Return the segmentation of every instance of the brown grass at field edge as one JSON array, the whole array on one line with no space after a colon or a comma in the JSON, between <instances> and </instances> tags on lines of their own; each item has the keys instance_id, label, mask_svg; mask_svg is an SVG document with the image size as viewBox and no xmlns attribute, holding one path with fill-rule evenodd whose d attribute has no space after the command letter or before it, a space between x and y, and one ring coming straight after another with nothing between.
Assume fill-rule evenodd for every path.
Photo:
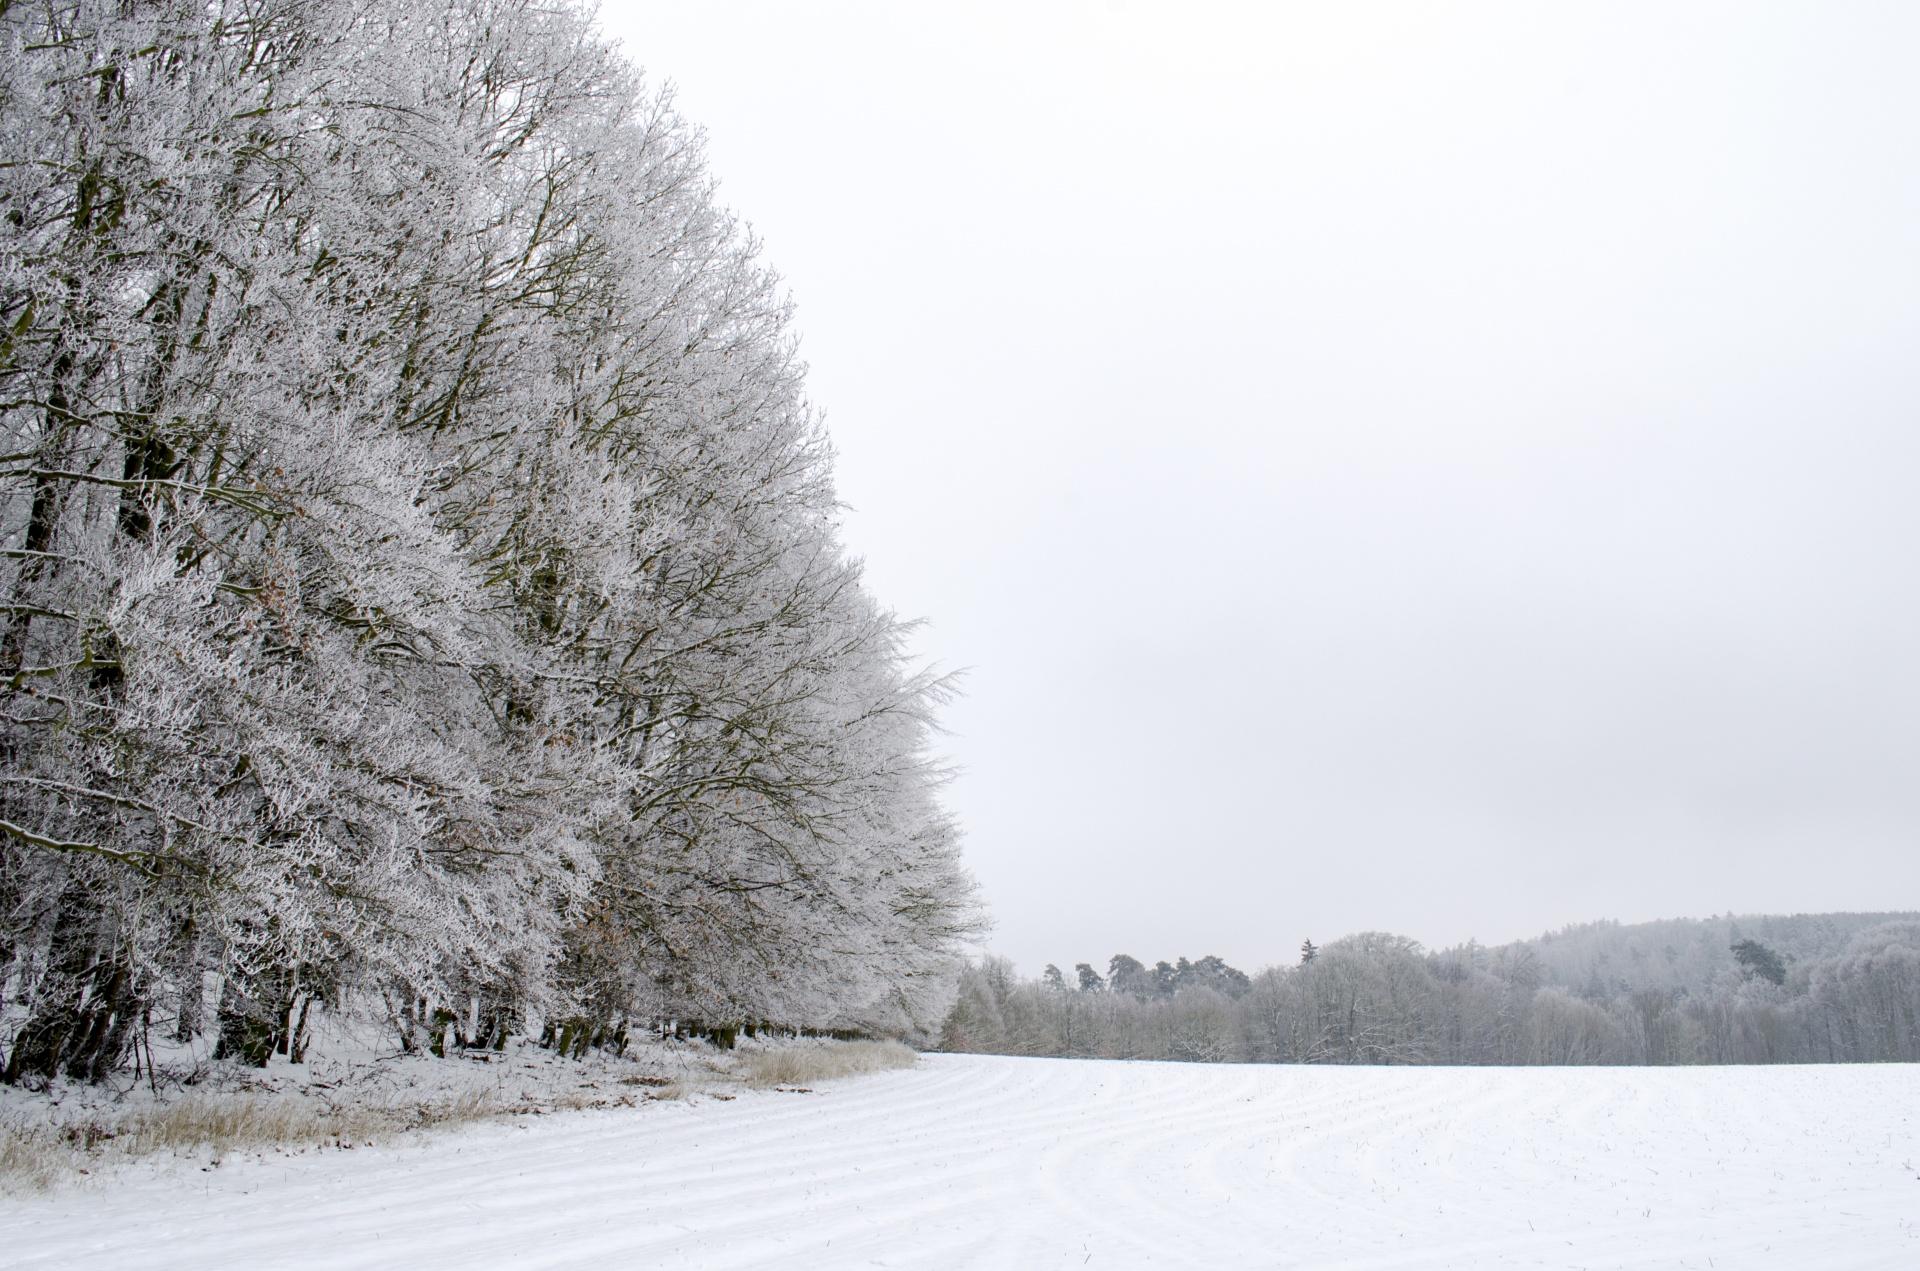
<instances>
[{"instance_id":1,"label":"brown grass at field edge","mask_svg":"<svg viewBox=\"0 0 1920 1271\"><path fill-rule=\"evenodd\" d=\"M34 1124L18 1119L0 1123L0 1191L40 1190L64 1179L156 1153L205 1154L216 1164L228 1152L281 1148L365 1146L406 1131L480 1120L511 1110L500 1106L492 1091L469 1091L440 1102L403 1105L330 1107L298 1095L270 1094L192 1095L168 1104L138 1109L122 1116L53 1124Z\"/></svg>"},{"instance_id":2,"label":"brown grass at field edge","mask_svg":"<svg viewBox=\"0 0 1920 1271\"><path fill-rule=\"evenodd\" d=\"M492 1089L468 1091L435 1103L329 1105L298 1094L244 1093L190 1096L113 1117L62 1123L35 1123L19 1117L0 1119L0 1193L36 1191L131 1160L162 1153L208 1157L214 1165L229 1152L369 1146L407 1132L469 1123L518 1113L632 1104L638 1099L681 1099L702 1093L728 1099L727 1087L771 1090L914 1066L918 1056L911 1048L894 1041L818 1041L743 1054L726 1075L709 1080L643 1081L648 1088L611 1100L578 1092L543 1092L536 1106L502 1102Z\"/></svg>"},{"instance_id":3,"label":"brown grass at field edge","mask_svg":"<svg viewBox=\"0 0 1920 1271\"><path fill-rule=\"evenodd\" d=\"M751 1053L743 1057L739 1070L740 1079L750 1087L760 1089L805 1084L914 1066L918 1059L916 1052L898 1041L853 1041L791 1046Z\"/></svg>"}]
</instances>

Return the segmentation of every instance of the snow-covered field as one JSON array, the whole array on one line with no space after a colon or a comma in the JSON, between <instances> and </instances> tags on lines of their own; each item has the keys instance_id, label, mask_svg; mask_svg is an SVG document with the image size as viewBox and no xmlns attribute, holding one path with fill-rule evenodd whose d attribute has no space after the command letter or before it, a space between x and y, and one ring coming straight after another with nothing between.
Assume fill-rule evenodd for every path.
<instances>
[{"instance_id":1,"label":"snow-covered field","mask_svg":"<svg viewBox=\"0 0 1920 1271\"><path fill-rule=\"evenodd\" d=\"M1901 1066L1534 1070L1211 1066L932 1055L915 1069L847 1080L808 1093L764 1092L500 1121L360 1150L128 1166L113 1179L0 1202L0 1264L10 1267L162 1268L821 1267L1483 1267L1920 1268L1920 1068Z\"/></svg>"}]
</instances>

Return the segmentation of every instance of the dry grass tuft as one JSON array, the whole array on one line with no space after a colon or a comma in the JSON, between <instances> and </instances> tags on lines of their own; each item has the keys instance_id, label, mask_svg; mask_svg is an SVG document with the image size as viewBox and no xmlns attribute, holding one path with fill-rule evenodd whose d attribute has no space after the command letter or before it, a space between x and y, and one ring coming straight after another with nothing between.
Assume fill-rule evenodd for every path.
<instances>
[{"instance_id":1,"label":"dry grass tuft","mask_svg":"<svg viewBox=\"0 0 1920 1271\"><path fill-rule=\"evenodd\" d=\"M0 1193L10 1190L39 1190L50 1186L77 1166L77 1153L54 1138L22 1124L0 1122Z\"/></svg>"},{"instance_id":2,"label":"dry grass tuft","mask_svg":"<svg viewBox=\"0 0 1920 1271\"><path fill-rule=\"evenodd\" d=\"M335 1108L300 1096L248 1094L194 1096L113 1118L54 1124L0 1123L0 1190L37 1190L76 1173L158 1153L208 1153L216 1160L228 1152L303 1145L351 1147L371 1143L404 1131L485 1119L502 1112L492 1090L471 1090L437 1103L364 1105Z\"/></svg>"},{"instance_id":3,"label":"dry grass tuft","mask_svg":"<svg viewBox=\"0 0 1920 1271\"><path fill-rule=\"evenodd\" d=\"M896 1041L824 1042L796 1045L754 1053L745 1057L740 1069L740 1077L747 1085L757 1088L801 1084L913 1066L919 1057L912 1049Z\"/></svg>"},{"instance_id":4,"label":"dry grass tuft","mask_svg":"<svg viewBox=\"0 0 1920 1271\"><path fill-rule=\"evenodd\" d=\"M334 1108L297 1096L234 1095L192 1098L128 1115L110 1128L115 1147L130 1157L168 1150L211 1149L214 1153L300 1143L364 1143L406 1130L471 1122L499 1112L492 1090L472 1090L439 1103L367 1105Z\"/></svg>"},{"instance_id":5,"label":"dry grass tuft","mask_svg":"<svg viewBox=\"0 0 1920 1271\"><path fill-rule=\"evenodd\" d=\"M338 1113L302 1098L231 1095L195 1097L129 1114L111 1126L116 1150L133 1157L157 1152L208 1149L217 1153L279 1144L357 1139L390 1129L384 1117L373 1117L364 1112Z\"/></svg>"}]
</instances>

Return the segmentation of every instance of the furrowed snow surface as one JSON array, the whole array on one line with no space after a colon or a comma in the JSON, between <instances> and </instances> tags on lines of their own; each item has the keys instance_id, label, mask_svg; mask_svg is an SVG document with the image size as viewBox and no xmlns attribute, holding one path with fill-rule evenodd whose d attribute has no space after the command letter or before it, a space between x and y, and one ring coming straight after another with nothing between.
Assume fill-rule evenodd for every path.
<instances>
[{"instance_id":1,"label":"furrowed snow surface","mask_svg":"<svg viewBox=\"0 0 1920 1271\"><path fill-rule=\"evenodd\" d=\"M1295 1267L1882 1268L1920 1266L1920 1069L1908 1066L1610 1069L1345 1068L1136 1063L927 1055L917 1069L849 1080L808 1093L774 1092L501 1121L389 1146L288 1157L255 1153L204 1171L189 1162L129 1167L114 1178L0 1206L0 1263L20 1268L535 1267Z\"/></svg>"}]
</instances>

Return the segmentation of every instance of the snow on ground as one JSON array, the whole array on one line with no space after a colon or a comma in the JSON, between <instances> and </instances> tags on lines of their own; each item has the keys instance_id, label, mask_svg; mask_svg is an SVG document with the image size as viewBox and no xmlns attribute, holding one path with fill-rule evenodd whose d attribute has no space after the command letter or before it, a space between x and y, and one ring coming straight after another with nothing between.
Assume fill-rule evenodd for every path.
<instances>
[{"instance_id":1,"label":"snow on ground","mask_svg":"<svg viewBox=\"0 0 1920 1271\"><path fill-rule=\"evenodd\" d=\"M0 1265L23 1268L420 1268L1279 1267L1920 1268L1920 1068L1907 1066L1621 1069L1435 1069L1189 1065L931 1055L915 1069L827 1084L808 1093L762 1092L498 1121L358 1150L128 1166L111 1180L0 1202Z\"/></svg>"}]
</instances>

